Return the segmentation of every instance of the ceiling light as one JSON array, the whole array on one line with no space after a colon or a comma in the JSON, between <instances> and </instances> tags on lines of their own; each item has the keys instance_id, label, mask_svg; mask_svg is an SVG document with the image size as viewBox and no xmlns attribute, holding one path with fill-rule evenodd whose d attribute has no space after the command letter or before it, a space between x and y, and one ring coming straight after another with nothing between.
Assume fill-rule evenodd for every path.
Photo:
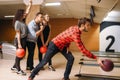
<instances>
[{"instance_id":1,"label":"ceiling light","mask_svg":"<svg viewBox=\"0 0 120 80\"><path fill-rule=\"evenodd\" d=\"M32 4L35 5L39 5L43 3L45 1L43 0L32 0ZM23 1L27 6L29 4L29 0L23 0Z\"/></svg>"},{"instance_id":2,"label":"ceiling light","mask_svg":"<svg viewBox=\"0 0 120 80\"><path fill-rule=\"evenodd\" d=\"M16 16L13 15L10 15L6 16L3 17L7 18L12 18Z\"/></svg>"},{"instance_id":3,"label":"ceiling light","mask_svg":"<svg viewBox=\"0 0 120 80\"><path fill-rule=\"evenodd\" d=\"M120 12L118 11L112 11L110 12L109 12L107 16L119 17L120 17L119 13L120 15Z\"/></svg>"},{"instance_id":4,"label":"ceiling light","mask_svg":"<svg viewBox=\"0 0 120 80\"><path fill-rule=\"evenodd\" d=\"M59 2L55 2L53 3L46 3L45 6L58 6L62 4Z\"/></svg>"}]
</instances>

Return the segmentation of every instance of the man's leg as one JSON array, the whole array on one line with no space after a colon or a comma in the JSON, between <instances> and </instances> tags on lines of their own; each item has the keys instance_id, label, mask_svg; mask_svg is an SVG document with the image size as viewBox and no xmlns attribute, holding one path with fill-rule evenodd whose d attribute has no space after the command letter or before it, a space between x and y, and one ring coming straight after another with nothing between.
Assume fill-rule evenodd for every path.
<instances>
[{"instance_id":1,"label":"man's leg","mask_svg":"<svg viewBox=\"0 0 120 80\"><path fill-rule=\"evenodd\" d=\"M32 80L35 76L41 69L54 55L59 51L58 48L54 45L55 44L51 42L45 55L43 59L34 69L31 74L29 78L31 78L31 80ZM28 78L28 80L29 80L29 79Z\"/></svg>"},{"instance_id":2,"label":"man's leg","mask_svg":"<svg viewBox=\"0 0 120 80\"><path fill-rule=\"evenodd\" d=\"M67 54L67 49L65 49L62 51L62 55L67 59L67 63L64 75L64 80L69 80L69 76L74 62L74 57L71 52L68 52Z\"/></svg>"},{"instance_id":3,"label":"man's leg","mask_svg":"<svg viewBox=\"0 0 120 80\"><path fill-rule=\"evenodd\" d=\"M31 70L35 67L33 66L34 64L33 60L34 54L35 44L36 43L32 42L27 41L28 54L27 61L27 68L25 69L30 70Z\"/></svg>"}]
</instances>

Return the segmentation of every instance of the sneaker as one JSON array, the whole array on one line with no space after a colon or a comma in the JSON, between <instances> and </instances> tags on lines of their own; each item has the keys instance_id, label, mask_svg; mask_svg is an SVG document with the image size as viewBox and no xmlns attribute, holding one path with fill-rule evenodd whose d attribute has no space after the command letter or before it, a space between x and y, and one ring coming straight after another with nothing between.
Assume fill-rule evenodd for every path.
<instances>
[{"instance_id":1,"label":"sneaker","mask_svg":"<svg viewBox=\"0 0 120 80\"><path fill-rule=\"evenodd\" d=\"M18 72L17 68L13 68L12 66L11 71L16 72Z\"/></svg>"},{"instance_id":2,"label":"sneaker","mask_svg":"<svg viewBox=\"0 0 120 80\"><path fill-rule=\"evenodd\" d=\"M54 67L51 65L49 66L48 67L49 70L56 71Z\"/></svg>"},{"instance_id":3,"label":"sneaker","mask_svg":"<svg viewBox=\"0 0 120 80\"><path fill-rule=\"evenodd\" d=\"M45 70L44 66L43 68L42 66L41 70Z\"/></svg>"},{"instance_id":4,"label":"sneaker","mask_svg":"<svg viewBox=\"0 0 120 80\"><path fill-rule=\"evenodd\" d=\"M34 67L33 68L27 67L26 70L29 74L30 73L33 71Z\"/></svg>"},{"instance_id":5,"label":"sneaker","mask_svg":"<svg viewBox=\"0 0 120 80\"><path fill-rule=\"evenodd\" d=\"M65 79L66 78L62 78L62 80L71 80L69 78Z\"/></svg>"},{"instance_id":6,"label":"sneaker","mask_svg":"<svg viewBox=\"0 0 120 80\"><path fill-rule=\"evenodd\" d=\"M22 70L21 70L17 72L17 74L26 75L26 73Z\"/></svg>"},{"instance_id":7,"label":"sneaker","mask_svg":"<svg viewBox=\"0 0 120 80\"><path fill-rule=\"evenodd\" d=\"M26 70L30 70L30 67L27 67Z\"/></svg>"},{"instance_id":8,"label":"sneaker","mask_svg":"<svg viewBox=\"0 0 120 80\"><path fill-rule=\"evenodd\" d=\"M29 77L28 80L33 80L33 79Z\"/></svg>"},{"instance_id":9,"label":"sneaker","mask_svg":"<svg viewBox=\"0 0 120 80\"><path fill-rule=\"evenodd\" d=\"M34 68L35 67L29 68L31 67L27 67L26 70L28 70L32 71Z\"/></svg>"}]
</instances>

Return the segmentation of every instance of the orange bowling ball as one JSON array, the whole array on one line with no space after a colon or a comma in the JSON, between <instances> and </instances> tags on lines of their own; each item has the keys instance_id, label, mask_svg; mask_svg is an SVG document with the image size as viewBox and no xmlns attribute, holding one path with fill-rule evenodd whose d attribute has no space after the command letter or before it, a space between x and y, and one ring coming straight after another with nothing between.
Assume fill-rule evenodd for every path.
<instances>
[{"instance_id":1,"label":"orange bowling ball","mask_svg":"<svg viewBox=\"0 0 120 80\"><path fill-rule=\"evenodd\" d=\"M46 46L42 46L41 48L40 46L40 51L42 54L46 53L47 49L47 47Z\"/></svg>"},{"instance_id":2,"label":"orange bowling ball","mask_svg":"<svg viewBox=\"0 0 120 80\"><path fill-rule=\"evenodd\" d=\"M25 50L21 48L20 48L16 50L16 56L20 58L23 58L25 55Z\"/></svg>"}]
</instances>

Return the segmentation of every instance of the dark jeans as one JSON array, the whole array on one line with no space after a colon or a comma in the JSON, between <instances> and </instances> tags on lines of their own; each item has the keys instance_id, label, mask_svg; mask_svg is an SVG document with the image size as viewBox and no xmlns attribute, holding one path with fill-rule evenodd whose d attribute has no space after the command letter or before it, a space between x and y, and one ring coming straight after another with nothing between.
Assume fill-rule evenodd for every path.
<instances>
[{"instance_id":1,"label":"dark jeans","mask_svg":"<svg viewBox=\"0 0 120 80\"><path fill-rule=\"evenodd\" d=\"M34 67L33 64L34 66L34 61L33 60L34 56L35 44L34 42L27 41L28 54L27 61L27 67L30 68L31 71Z\"/></svg>"},{"instance_id":2,"label":"dark jeans","mask_svg":"<svg viewBox=\"0 0 120 80\"><path fill-rule=\"evenodd\" d=\"M15 60L15 64L14 64L13 68L17 68L18 72L19 71L21 70L20 66L20 62L22 58L20 58L16 56ZM26 51L26 37L21 39L21 44L22 48ZM17 37L14 41L15 46L16 44L16 49L18 49L18 42Z\"/></svg>"},{"instance_id":3,"label":"dark jeans","mask_svg":"<svg viewBox=\"0 0 120 80\"><path fill-rule=\"evenodd\" d=\"M52 41L51 43L50 41L49 47L48 45L48 49L42 61L40 61L42 62L38 64L33 71L30 76L30 78L34 78L35 76L41 69L53 56L59 52L63 53L62 54L67 60L66 71L65 69L64 77L65 79L69 78L69 75L71 71L73 65L74 59L74 58L71 52L67 53L67 49L65 47L61 52Z\"/></svg>"},{"instance_id":4,"label":"dark jeans","mask_svg":"<svg viewBox=\"0 0 120 80\"><path fill-rule=\"evenodd\" d=\"M37 42L38 50L38 54L39 62L43 61L42 60L43 55L40 51L40 47L42 47L43 46L41 40L39 36ZM48 63L48 65L52 65L52 60L50 59Z\"/></svg>"}]
</instances>

